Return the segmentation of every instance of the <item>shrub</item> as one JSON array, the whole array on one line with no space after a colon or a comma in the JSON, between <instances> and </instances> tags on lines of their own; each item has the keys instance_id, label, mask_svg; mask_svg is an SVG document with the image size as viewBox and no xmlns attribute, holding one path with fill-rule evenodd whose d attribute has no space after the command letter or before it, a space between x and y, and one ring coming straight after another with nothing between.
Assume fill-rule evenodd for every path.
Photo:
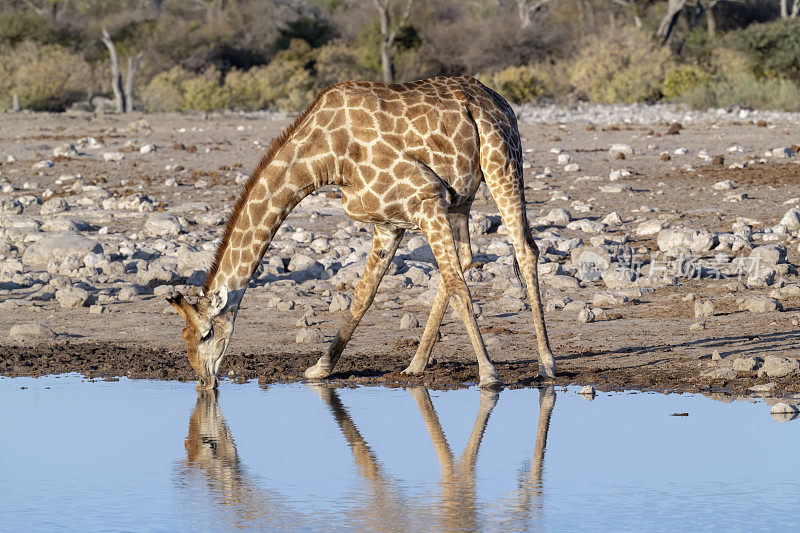
<instances>
[{"instance_id":1,"label":"shrub","mask_svg":"<svg viewBox=\"0 0 800 533\"><path fill-rule=\"evenodd\" d=\"M269 105L265 98L258 78L255 74L257 69L254 68L247 71L232 70L225 75L224 88L227 94L227 101L229 108L250 111L263 109Z\"/></svg>"},{"instance_id":2,"label":"shrub","mask_svg":"<svg viewBox=\"0 0 800 533\"><path fill-rule=\"evenodd\" d=\"M339 42L326 45L316 50L315 77L315 85L319 88L323 88L338 82L348 80L359 80L370 79L374 73L366 66L367 60L361 48L355 48Z\"/></svg>"},{"instance_id":3,"label":"shrub","mask_svg":"<svg viewBox=\"0 0 800 533\"><path fill-rule=\"evenodd\" d=\"M681 65L671 67L667 72L662 85L662 93L666 99L671 99L696 87L707 87L711 82L711 76L707 71L695 65Z\"/></svg>"},{"instance_id":4,"label":"shrub","mask_svg":"<svg viewBox=\"0 0 800 533\"><path fill-rule=\"evenodd\" d=\"M18 95L22 107L39 111L61 111L71 104L84 98L92 85L92 70L82 56L58 45L41 45L27 41L13 48L5 48L0 54L0 107L9 109L14 92Z\"/></svg>"},{"instance_id":5,"label":"shrub","mask_svg":"<svg viewBox=\"0 0 800 533\"><path fill-rule=\"evenodd\" d=\"M183 94L182 110L190 110L211 111L228 107L228 100L226 92L220 82L220 77L219 72L215 69L211 68L202 73L186 79L181 85L181 90Z\"/></svg>"},{"instance_id":6,"label":"shrub","mask_svg":"<svg viewBox=\"0 0 800 533\"><path fill-rule=\"evenodd\" d=\"M482 77L482 81L488 86L494 89L510 102L517 103L524 103L544 94L544 88L537 76L535 69L529 66L520 66L518 67L508 67L489 76Z\"/></svg>"},{"instance_id":7,"label":"shrub","mask_svg":"<svg viewBox=\"0 0 800 533\"><path fill-rule=\"evenodd\" d=\"M759 77L784 77L800 82L800 20L794 19L786 19L779 21L761 24L754 24L743 30L731 34L728 38L728 42L741 51L749 58L752 73Z\"/></svg>"},{"instance_id":8,"label":"shrub","mask_svg":"<svg viewBox=\"0 0 800 533\"><path fill-rule=\"evenodd\" d=\"M615 33L589 38L569 68L569 78L579 97L603 103L656 101L661 97L661 84L670 61L669 51L657 45L647 36L635 30L620 30Z\"/></svg>"},{"instance_id":9,"label":"shrub","mask_svg":"<svg viewBox=\"0 0 800 533\"><path fill-rule=\"evenodd\" d=\"M152 112L173 112L182 109L183 103L182 84L193 75L187 71L177 66L168 71L160 73L153 77L143 90L140 98L143 109Z\"/></svg>"},{"instance_id":10,"label":"shrub","mask_svg":"<svg viewBox=\"0 0 800 533\"><path fill-rule=\"evenodd\" d=\"M742 107L754 109L765 109L787 111L800 111L800 88L793 81L770 78L757 78L754 74L743 73L731 78L722 78L706 86L698 86L677 96L675 100L699 109L731 107Z\"/></svg>"}]
</instances>

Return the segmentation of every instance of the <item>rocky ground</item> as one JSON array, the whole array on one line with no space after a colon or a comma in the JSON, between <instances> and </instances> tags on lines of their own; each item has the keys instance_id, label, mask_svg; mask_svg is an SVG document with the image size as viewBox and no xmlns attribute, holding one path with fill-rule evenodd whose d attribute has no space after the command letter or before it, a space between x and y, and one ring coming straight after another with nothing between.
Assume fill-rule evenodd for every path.
<instances>
[{"instance_id":1,"label":"rocky ground","mask_svg":"<svg viewBox=\"0 0 800 533\"><path fill-rule=\"evenodd\" d=\"M525 150L528 211L542 254L540 269L550 338L557 360L558 382L622 388L748 393L750 388L775 396L800 394L799 320L800 208L800 115L742 111L690 112L667 106L557 108L532 106L518 109ZM183 323L164 299L174 289L189 293L203 281L228 212L243 181L272 139L293 119L281 113L244 114L111 116L0 114L0 333L0 374L9 376L78 371L91 375L192 379L179 333ZM371 229L344 216L336 189L328 187L307 198L285 222L244 300L222 373L232 379L295 380L319 356L337 329L370 249ZM407 235L373 305L344 354L336 380L401 384L410 381L398 373L412 357L439 280L430 251L419 234ZM492 200L481 190L471 218L473 249L482 266L466 274L480 312L479 323L491 356L509 387L535 383L536 349L531 313L511 270L512 251ZM478 380L473 352L461 321L447 313L431 371L419 381L433 387L451 387Z\"/></svg>"}]
</instances>

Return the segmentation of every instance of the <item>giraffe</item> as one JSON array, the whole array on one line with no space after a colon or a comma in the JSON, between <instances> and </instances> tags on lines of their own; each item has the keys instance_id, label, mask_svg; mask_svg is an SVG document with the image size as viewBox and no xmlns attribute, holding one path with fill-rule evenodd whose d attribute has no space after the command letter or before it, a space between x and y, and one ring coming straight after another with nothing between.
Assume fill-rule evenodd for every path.
<instances>
[{"instance_id":1,"label":"giraffe","mask_svg":"<svg viewBox=\"0 0 800 533\"><path fill-rule=\"evenodd\" d=\"M463 272L473 266L468 224L469 210L481 181L485 181L506 226L530 300L538 348L538 375L549 379L555 376L555 364L546 331L537 276L538 251L526 218L520 137L514 112L502 97L472 77L438 77L408 83L342 82L322 90L311 104L271 145L254 170L232 212L197 302L191 304L179 293L167 299L187 323L182 332L190 362L197 375L199 390L218 387L217 373L234 328L234 322L247 285L282 222L302 199L325 184L340 186L343 210L351 219L373 224L372 248L346 318L325 353L304 374L307 379L327 378L371 303L406 230L419 229L429 243L441 274L438 290L418 348L404 374L420 375L426 368L446 308L451 299L465 326L477 358L480 388L497 388L502 385L481 337Z\"/></svg>"}]
</instances>

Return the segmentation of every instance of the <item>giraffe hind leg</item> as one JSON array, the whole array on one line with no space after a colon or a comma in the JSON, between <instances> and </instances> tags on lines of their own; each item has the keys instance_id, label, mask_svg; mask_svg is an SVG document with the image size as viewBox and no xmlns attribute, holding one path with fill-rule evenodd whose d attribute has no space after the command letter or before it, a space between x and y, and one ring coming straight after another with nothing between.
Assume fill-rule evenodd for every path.
<instances>
[{"instance_id":1,"label":"giraffe hind leg","mask_svg":"<svg viewBox=\"0 0 800 533\"><path fill-rule=\"evenodd\" d=\"M477 358L480 379L479 386L488 389L501 387L497 372L489 358L476 321L470 294L464 278L453 238L453 234L447 215L445 202L440 198L422 201L418 225L428 239L441 273L440 285L452 299L465 325Z\"/></svg>"},{"instance_id":2,"label":"giraffe hind leg","mask_svg":"<svg viewBox=\"0 0 800 533\"><path fill-rule=\"evenodd\" d=\"M318 360L316 364L305 371L304 376L308 379L324 379L330 375L350 338L373 301L379 285L389 266L396 252L405 230L383 226L374 226L374 232L372 249L364 272L354 292L353 301L346 318L324 355Z\"/></svg>"},{"instance_id":3,"label":"giraffe hind leg","mask_svg":"<svg viewBox=\"0 0 800 533\"><path fill-rule=\"evenodd\" d=\"M416 375L423 373L429 362L433 347L438 338L438 334L444 314L449 302L449 296L445 284L440 282L433 305L422 337L414 357L406 369L402 371L403 374ZM468 212L454 212L447 215L452 231L453 237L457 245L457 255L462 272L467 270L472 264L472 252L469 239L468 218Z\"/></svg>"}]
</instances>

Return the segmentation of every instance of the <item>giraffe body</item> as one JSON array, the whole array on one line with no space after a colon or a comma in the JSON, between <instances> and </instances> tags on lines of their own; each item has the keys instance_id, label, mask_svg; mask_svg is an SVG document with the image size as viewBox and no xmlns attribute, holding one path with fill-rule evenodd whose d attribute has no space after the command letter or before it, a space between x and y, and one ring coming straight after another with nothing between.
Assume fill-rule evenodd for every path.
<instances>
[{"instance_id":1,"label":"giraffe body","mask_svg":"<svg viewBox=\"0 0 800 533\"><path fill-rule=\"evenodd\" d=\"M463 272L473 263L468 228L468 213L479 184L485 181L498 206L528 288L539 350L539 374L554 377L554 362L545 330L536 270L538 253L525 216L520 139L513 110L499 95L473 78L440 77L404 84L345 82L326 88L271 147L254 172L232 214L199 302L190 305L181 295L169 300L187 321L183 334L191 362L200 380L199 388L216 387L216 374L233 330L233 323L245 289L275 233L292 208L320 186L335 184L341 188L343 209L352 219L374 224L373 246L364 274L355 290L351 310L325 355L305 373L307 378L327 378L370 304L406 229L419 229L429 241L441 273L441 282L420 345L405 373L420 374L425 368L447 305L451 297L466 326L478 360L481 387L499 387L499 379L479 333Z\"/></svg>"}]
</instances>

